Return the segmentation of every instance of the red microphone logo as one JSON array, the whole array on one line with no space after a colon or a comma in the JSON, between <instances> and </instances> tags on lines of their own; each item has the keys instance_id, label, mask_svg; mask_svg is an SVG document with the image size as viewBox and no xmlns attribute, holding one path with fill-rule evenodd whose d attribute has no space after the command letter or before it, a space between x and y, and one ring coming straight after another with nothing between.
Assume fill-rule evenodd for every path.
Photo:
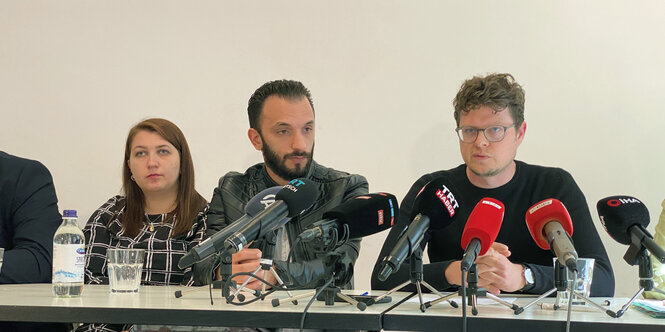
<instances>
[{"instance_id":1,"label":"red microphone logo","mask_svg":"<svg viewBox=\"0 0 665 332\"><path fill-rule=\"evenodd\" d=\"M619 206L623 204L641 203L640 201L635 198L626 197L626 198L611 199L607 201L607 205L611 207L615 207Z\"/></svg>"},{"instance_id":2,"label":"red microphone logo","mask_svg":"<svg viewBox=\"0 0 665 332\"><path fill-rule=\"evenodd\" d=\"M439 198L446 208L451 218L455 215L455 209L459 207L459 205L455 199L455 198L451 191L444 185L442 185L442 189L438 189L436 192L436 196Z\"/></svg>"}]
</instances>

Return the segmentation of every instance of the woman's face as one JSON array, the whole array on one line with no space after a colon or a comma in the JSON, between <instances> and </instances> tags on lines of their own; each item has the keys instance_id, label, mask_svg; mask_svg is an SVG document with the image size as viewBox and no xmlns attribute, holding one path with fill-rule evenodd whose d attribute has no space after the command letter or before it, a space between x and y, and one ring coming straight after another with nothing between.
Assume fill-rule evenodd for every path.
<instances>
[{"instance_id":1,"label":"woman's face","mask_svg":"<svg viewBox=\"0 0 665 332\"><path fill-rule=\"evenodd\" d=\"M154 132L142 130L135 135L131 143L131 147L128 165L134 180L145 194L154 193L162 194L167 193L177 192L180 166L180 155L177 149L160 135Z\"/></svg>"}]
</instances>

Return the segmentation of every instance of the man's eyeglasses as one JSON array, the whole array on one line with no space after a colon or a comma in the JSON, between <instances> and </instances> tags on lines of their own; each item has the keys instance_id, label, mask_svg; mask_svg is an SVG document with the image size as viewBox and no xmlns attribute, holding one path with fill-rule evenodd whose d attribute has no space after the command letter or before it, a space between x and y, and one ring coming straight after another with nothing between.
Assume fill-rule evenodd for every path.
<instances>
[{"instance_id":1,"label":"man's eyeglasses","mask_svg":"<svg viewBox=\"0 0 665 332\"><path fill-rule=\"evenodd\" d=\"M493 126L485 128L479 128L464 126L466 127L460 127L454 130L458 133L459 140L465 143L472 143L476 141L479 132L483 132L486 139L490 142L497 142L501 141L505 138L506 130L515 126L514 124L510 126Z\"/></svg>"}]
</instances>

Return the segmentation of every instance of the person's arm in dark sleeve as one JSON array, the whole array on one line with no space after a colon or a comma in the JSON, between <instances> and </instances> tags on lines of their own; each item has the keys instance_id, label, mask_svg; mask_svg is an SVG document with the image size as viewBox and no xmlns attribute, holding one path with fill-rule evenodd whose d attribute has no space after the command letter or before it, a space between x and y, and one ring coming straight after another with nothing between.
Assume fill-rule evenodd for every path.
<instances>
[{"instance_id":1,"label":"person's arm in dark sleeve","mask_svg":"<svg viewBox=\"0 0 665 332\"><path fill-rule=\"evenodd\" d=\"M428 174L422 177L415 182L401 203L399 217L396 223L391 229L385 241L375 265L372 273L371 284L372 289L388 290L398 286L406 281L410 280L410 262L408 258L401 264L398 270L394 272L384 281L378 280L378 275L383 267L382 262L385 257L389 255L398 242L400 237L411 222L411 218L414 213L414 205L416 196L425 184L432 180L432 176ZM429 263L423 265L423 279L433 287L439 290L444 290L451 287L445 277L445 270L452 261L440 261L442 262ZM415 291L415 286L410 284L401 290L407 291ZM427 240L427 235L420 246L424 247Z\"/></svg>"},{"instance_id":2,"label":"person's arm in dark sleeve","mask_svg":"<svg viewBox=\"0 0 665 332\"><path fill-rule=\"evenodd\" d=\"M609 258L592 219L587 202L584 195L571 176L566 172L565 183L569 184L571 197L562 198L562 202L567 208L571 216L574 228L572 239L579 258L594 258L595 260L593 279L590 294L592 297L605 296L610 297L614 295L615 285L613 270Z\"/></svg>"},{"instance_id":3,"label":"person's arm in dark sleeve","mask_svg":"<svg viewBox=\"0 0 665 332\"><path fill-rule=\"evenodd\" d=\"M283 280L291 280L298 286L305 285L314 280L318 279L325 274L325 265L324 258L318 258L304 262L293 262L288 265L288 270L290 273L290 279L287 273L287 263L283 261L275 261L274 264L277 272ZM339 262L340 270L349 271L354 271L354 266L359 254L361 239L350 239L341 246L332 252L338 253L341 258ZM367 194L369 185L365 177L354 174L349 177L342 202L345 202L359 195ZM341 287L346 285L337 285Z\"/></svg>"},{"instance_id":4,"label":"person's arm in dark sleeve","mask_svg":"<svg viewBox=\"0 0 665 332\"><path fill-rule=\"evenodd\" d=\"M613 272L607 253L592 220L587 202L584 195L569 173L562 172L560 197L555 197L563 203L570 215L573 223L573 232L572 239L579 258L594 258L595 262L593 279L591 287L591 296L613 296L615 284ZM542 294L554 287L553 269L552 265L545 265L527 264L532 270L534 274L535 284L528 292L535 294Z\"/></svg>"},{"instance_id":5,"label":"person's arm in dark sleeve","mask_svg":"<svg viewBox=\"0 0 665 332\"><path fill-rule=\"evenodd\" d=\"M13 230L13 247L5 251L3 264L0 273L0 283L42 283L51 281L52 265L52 247L53 237L62 220L57 204L57 199L51 175L45 166L35 161L28 161L17 175L15 185L16 190L13 199L11 218Z\"/></svg>"}]
</instances>

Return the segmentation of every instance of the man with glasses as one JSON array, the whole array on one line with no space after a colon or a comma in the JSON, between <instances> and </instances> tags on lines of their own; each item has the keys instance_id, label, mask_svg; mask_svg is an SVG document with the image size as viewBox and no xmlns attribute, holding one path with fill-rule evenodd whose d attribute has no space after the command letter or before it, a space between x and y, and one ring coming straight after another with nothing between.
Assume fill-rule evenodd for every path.
<instances>
[{"instance_id":1,"label":"man with glasses","mask_svg":"<svg viewBox=\"0 0 665 332\"><path fill-rule=\"evenodd\" d=\"M525 222L525 214L532 205L545 199L556 198L565 205L572 218L574 229L572 239L580 257L596 259L591 292L591 296L612 296L614 292L614 277L608 257L594 225L584 196L570 174L563 169L532 165L515 160L516 153L525 136L526 126L524 119L524 91L511 74L492 74L482 77L473 77L463 83L454 101L456 129L460 142L460 150L465 163L455 168L424 175L413 185L401 204L399 221L390 231L375 267L372 279L372 289L390 289L409 279L409 264L402 264L399 271L383 283L377 279L381 261L395 245L400 235L418 211L413 211L415 197L423 186L433 179L445 177L460 207L453 222L443 229L431 233L427 244L430 263L423 266L424 280L439 290L452 290L461 284L460 261L464 251L460 244L462 233L469 215L477 203L484 197L492 197L505 204L505 212L503 222L495 243L486 254L477 258L478 285L495 294L503 292L518 292L542 294L553 287L553 253L540 249L532 239Z\"/></svg>"}]
</instances>

